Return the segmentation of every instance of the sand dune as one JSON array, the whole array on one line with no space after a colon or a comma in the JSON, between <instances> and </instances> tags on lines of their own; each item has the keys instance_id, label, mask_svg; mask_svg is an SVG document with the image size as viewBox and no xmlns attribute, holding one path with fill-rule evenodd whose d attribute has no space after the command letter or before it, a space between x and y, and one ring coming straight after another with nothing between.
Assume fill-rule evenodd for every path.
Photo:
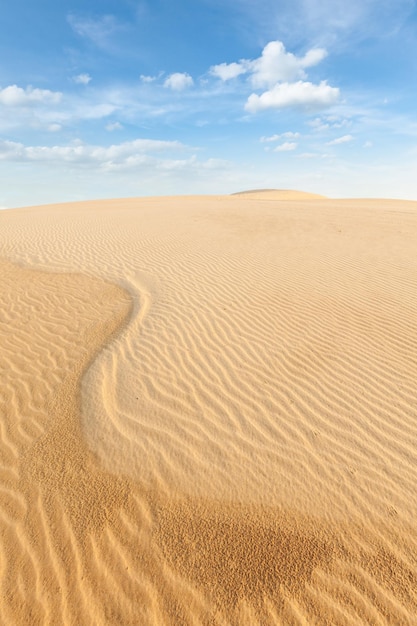
<instances>
[{"instance_id":1,"label":"sand dune","mask_svg":"<svg viewBox=\"0 0 417 626\"><path fill-rule=\"evenodd\" d=\"M294 190L274 189L255 189L251 190L237 192L231 195L245 196L252 199L273 200L298 200L321 199L325 199L326 197L322 195L306 192Z\"/></svg>"},{"instance_id":2,"label":"sand dune","mask_svg":"<svg viewBox=\"0 0 417 626\"><path fill-rule=\"evenodd\" d=\"M123 199L0 211L1 302L0 307L0 624L155 625L176 624L417 624L417 390L417 273L417 203L392 200L332 200L291 191L257 190L229 196Z\"/></svg>"}]
</instances>

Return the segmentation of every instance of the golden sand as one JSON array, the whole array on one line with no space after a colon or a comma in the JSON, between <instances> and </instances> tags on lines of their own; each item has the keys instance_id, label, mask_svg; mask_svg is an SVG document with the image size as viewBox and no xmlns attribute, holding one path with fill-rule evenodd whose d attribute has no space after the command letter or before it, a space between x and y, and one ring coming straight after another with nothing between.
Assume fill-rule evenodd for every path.
<instances>
[{"instance_id":1,"label":"golden sand","mask_svg":"<svg viewBox=\"0 0 417 626\"><path fill-rule=\"evenodd\" d=\"M335 200L284 190L262 190L230 196L153 198L89 202L0 211L0 624L132 625L417 624L417 332L417 254L417 203L392 200Z\"/></svg>"}]
</instances>

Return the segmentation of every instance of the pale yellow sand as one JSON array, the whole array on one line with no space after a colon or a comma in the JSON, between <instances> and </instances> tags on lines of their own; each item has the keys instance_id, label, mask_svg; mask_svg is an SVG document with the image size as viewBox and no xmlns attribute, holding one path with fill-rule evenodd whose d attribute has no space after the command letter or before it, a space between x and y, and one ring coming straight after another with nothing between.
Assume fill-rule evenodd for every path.
<instances>
[{"instance_id":1,"label":"pale yellow sand","mask_svg":"<svg viewBox=\"0 0 417 626\"><path fill-rule=\"evenodd\" d=\"M417 624L417 253L417 203L391 200L331 200L297 192L263 190L230 196L154 198L92 202L0 211L0 624L130 625Z\"/></svg>"},{"instance_id":2,"label":"pale yellow sand","mask_svg":"<svg viewBox=\"0 0 417 626\"><path fill-rule=\"evenodd\" d=\"M274 189L256 189L248 191L238 192L232 195L254 199L269 200L301 200L324 199L327 197L317 194L312 194L312 193L294 190Z\"/></svg>"}]
</instances>

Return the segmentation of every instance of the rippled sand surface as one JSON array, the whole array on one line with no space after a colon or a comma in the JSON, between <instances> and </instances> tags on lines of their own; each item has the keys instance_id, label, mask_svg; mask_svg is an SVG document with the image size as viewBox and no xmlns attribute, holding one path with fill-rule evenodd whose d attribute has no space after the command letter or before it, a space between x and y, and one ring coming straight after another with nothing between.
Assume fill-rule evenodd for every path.
<instances>
[{"instance_id":1,"label":"rippled sand surface","mask_svg":"<svg viewBox=\"0 0 417 626\"><path fill-rule=\"evenodd\" d=\"M417 624L417 203L392 200L333 200L295 192L259 190L231 196L167 197L88 202L0 211L0 625L136 625Z\"/></svg>"}]
</instances>

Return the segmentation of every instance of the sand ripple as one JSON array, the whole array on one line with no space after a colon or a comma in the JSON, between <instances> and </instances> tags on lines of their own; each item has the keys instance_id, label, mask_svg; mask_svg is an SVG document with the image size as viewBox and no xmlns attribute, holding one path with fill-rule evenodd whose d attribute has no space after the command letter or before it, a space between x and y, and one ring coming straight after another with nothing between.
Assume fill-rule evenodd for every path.
<instances>
[{"instance_id":1,"label":"sand ripple","mask_svg":"<svg viewBox=\"0 0 417 626\"><path fill-rule=\"evenodd\" d=\"M336 201L262 192L229 197L123 200L1 212L0 240L5 261L1 263L2 297L0 312L1 419L0 506L0 622L7 624L387 624L413 624L417 613L416 441L417 429L417 307L415 239L417 228L416 203L389 201Z\"/></svg>"}]
</instances>

